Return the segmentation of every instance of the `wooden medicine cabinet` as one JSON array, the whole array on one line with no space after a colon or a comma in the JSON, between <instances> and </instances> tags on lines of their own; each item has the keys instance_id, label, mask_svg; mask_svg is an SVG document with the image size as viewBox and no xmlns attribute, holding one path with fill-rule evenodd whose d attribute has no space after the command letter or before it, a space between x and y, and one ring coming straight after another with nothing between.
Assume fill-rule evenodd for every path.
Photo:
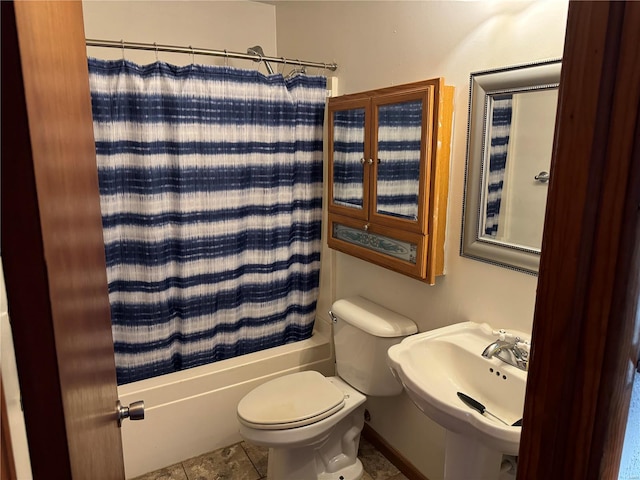
<instances>
[{"instance_id":1,"label":"wooden medicine cabinet","mask_svg":"<svg viewBox=\"0 0 640 480\"><path fill-rule=\"evenodd\" d=\"M444 85L443 77L430 80L331 98L328 103L329 173L329 202L328 243L329 247L434 285L436 275L443 275L444 253L454 88Z\"/></svg>"}]
</instances>

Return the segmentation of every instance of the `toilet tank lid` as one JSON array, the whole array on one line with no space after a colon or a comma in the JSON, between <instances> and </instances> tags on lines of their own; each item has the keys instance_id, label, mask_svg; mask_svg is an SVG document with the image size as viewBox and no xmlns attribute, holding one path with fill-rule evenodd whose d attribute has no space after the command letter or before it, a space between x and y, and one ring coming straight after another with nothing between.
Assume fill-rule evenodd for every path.
<instances>
[{"instance_id":1,"label":"toilet tank lid","mask_svg":"<svg viewBox=\"0 0 640 480\"><path fill-rule=\"evenodd\" d=\"M372 335L379 337L399 337L413 334L418 332L416 324L409 318L390 310L367 299L359 296L354 296L344 299L340 299L333 303L332 307L332 311L335 316L356 327Z\"/></svg>"}]
</instances>

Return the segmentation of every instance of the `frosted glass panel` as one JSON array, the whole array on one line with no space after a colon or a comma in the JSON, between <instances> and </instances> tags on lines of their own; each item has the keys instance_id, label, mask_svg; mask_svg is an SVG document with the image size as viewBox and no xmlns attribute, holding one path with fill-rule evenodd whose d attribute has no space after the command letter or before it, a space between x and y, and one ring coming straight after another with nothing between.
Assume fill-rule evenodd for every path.
<instances>
[{"instance_id":1,"label":"frosted glass panel","mask_svg":"<svg viewBox=\"0 0 640 480\"><path fill-rule=\"evenodd\" d=\"M416 265L417 249L417 245L412 243L395 239L385 236L368 232L336 223L333 223L333 237L347 242L356 245L406 261Z\"/></svg>"}]
</instances>

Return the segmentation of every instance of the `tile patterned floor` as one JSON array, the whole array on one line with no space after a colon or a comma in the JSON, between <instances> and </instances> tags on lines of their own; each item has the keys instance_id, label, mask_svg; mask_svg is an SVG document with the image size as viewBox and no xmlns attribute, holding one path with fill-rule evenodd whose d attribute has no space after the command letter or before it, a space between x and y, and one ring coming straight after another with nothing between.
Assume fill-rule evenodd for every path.
<instances>
[{"instance_id":1,"label":"tile patterned floor","mask_svg":"<svg viewBox=\"0 0 640 480\"><path fill-rule=\"evenodd\" d=\"M266 479L268 450L244 442L186 460L182 462L138 477L133 480L257 480ZM405 476L365 439L361 438L359 453L359 457L363 464L365 472L362 480L408 480Z\"/></svg>"}]
</instances>

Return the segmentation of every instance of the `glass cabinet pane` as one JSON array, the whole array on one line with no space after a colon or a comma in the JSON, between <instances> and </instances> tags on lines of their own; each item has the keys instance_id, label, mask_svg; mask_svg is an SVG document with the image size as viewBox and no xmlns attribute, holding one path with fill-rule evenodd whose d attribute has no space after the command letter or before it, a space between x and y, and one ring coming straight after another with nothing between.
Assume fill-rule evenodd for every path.
<instances>
[{"instance_id":1,"label":"glass cabinet pane","mask_svg":"<svg viewBox=\"0 0 640 480\"><path fill-rule=\"evenodd\" d=\"M365 108L342 110L333 112L333 204L359 209L363 209L364 186L363 181L364 167L362 162L365 154Z\"/></svg>"},{"instance_id":2,"label":"glass cabinet pane","mask_svg":"<svg viewBox=\"0 0 640 480\"><path fill-rule=\"evenodd\" d=\"M332 234L333 238L337 239L399 259L416 265L417 257L417 244L370 232L365 231L337 223L333 223L333 230Z\"/></svg>"},{"instance_id":3,"label":"glass cabinet pane","mask_svg":"<svg viewBox=\"0 0 640 480\"><path fill-rule=\"evenodd\" d=\"M376 213L417 221L418 210L423 109L422 100L415 100L401 103L379 105L378 110L377 160L376 201Z\"/></svg>"}]
</instances>

